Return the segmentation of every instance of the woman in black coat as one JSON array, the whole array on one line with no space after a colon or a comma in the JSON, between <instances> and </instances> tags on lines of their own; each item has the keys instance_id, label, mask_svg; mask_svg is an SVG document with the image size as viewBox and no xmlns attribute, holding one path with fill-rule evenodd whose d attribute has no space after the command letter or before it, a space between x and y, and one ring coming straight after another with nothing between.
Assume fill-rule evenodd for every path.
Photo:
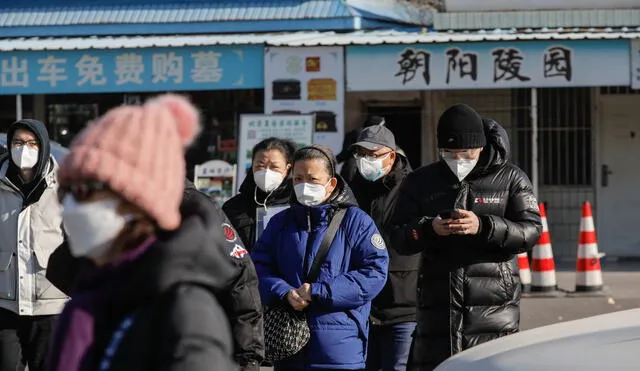
<instances>
[{"instance_id":1,"label":"woman in black coat","mask_svg":"<svg viewBox=\"0 0 640 371\"><path fill-rule=\"evenodd\" d=\"M223 210L230 220L233 226L238 232L246 248L251 251L258 237L256 232L257 216L257 209L262 207L261 215L270 208L279 207L285 207L289 205L292 192L292 184L289 176L293 155L296 149L296 144L291 141L272 137L262 141L253 148L252 164L251 173L247 175L240 188L240 193L223 204ZM262 226L261 231L266 226Z\"/></svg>"}]
</instances>

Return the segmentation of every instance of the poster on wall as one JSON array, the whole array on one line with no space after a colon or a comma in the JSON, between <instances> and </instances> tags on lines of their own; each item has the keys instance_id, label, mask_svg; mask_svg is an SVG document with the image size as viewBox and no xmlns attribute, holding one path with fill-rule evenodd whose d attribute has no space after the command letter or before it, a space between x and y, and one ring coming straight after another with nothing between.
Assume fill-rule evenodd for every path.
<instances>
[{"instance_id":1,"label":"poster on wall","mask_svg":"<svg viewBox=\"0 0 640 371\"><path fill-rule=\"evenodd\" d=\"M640 39L631 40L631 89L640 89Z\"/></svg>"},{"instance_id":2,"label":"poster on wall","mask_svg":"<svg viewBox=\"0 0 640 371\"><path fill-rule=\"evenodd\" d=\"M238 149L237 183L236 187L239 188L251 168L252 162L252 150L254 146L264 139L271 137L276 137L291 140L301 147L311 144L313 141L314 127L316 126L314 115L292 115L278 114L274 115L262 114L242 114L240 117Z\"/></svg>"},{"instance_id":3,"label":"poster on wall","mask_svg":"<svg viewBox=\"0 0 640 371\"><path fill-rule=\"evenodd\" d=\"M236 166L220 160L212 160L195 166L194 177L194 186L200 191L208 195L221 206L225 202L232 197L235 193Z\"/></svg>"},{"instance_id":4,"label":"poster on wall","mask_svg":"<svg viewBox=\"0 0 640 371\"><path fill-rule=\"evenodd\" d=\"M344 55L342 47L315 47L303 48L281 47L272 47L265 50L264 74L265 80L265 113L282 114L315 114L316 118L315 132L313 142L330 147L336 154L341 151L344 133Z\"/></svg>"}]
</instances>

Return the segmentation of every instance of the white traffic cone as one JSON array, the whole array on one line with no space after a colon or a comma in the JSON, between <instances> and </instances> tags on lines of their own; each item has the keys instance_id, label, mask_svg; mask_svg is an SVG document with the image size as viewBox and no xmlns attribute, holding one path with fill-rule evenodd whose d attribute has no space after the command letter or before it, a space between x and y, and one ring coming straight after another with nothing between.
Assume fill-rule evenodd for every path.
<instances>
[{"instance_id":1,"label":"white traffic cone","mask_svg":"<svg viewBox=\"0 0 640 371\"><path fill-rule=\"evenodd\" d=\"M523 292L529 292L531 288L531 272L527 253L525 252L517 255L518 261L519 270L519 274Z\"/></svg>"},{"instance_id":2,"label":"white traffic cone","mask_svg":"<svg viewBox=\"0 0 640 371\"><path fill-rule=\"evenodd\" d=\"M556 274L550 234L545 206L541 203L539 206L543 229L542 233L536 245L534 246L532 254L532 280L531 291L535 293L540 293L540 296L558 296L560 293L557 288Z\"/></svg>"},{"instance_id":3,"label":"white traffic cone","mask_svg":"<svg viewBox=\"0 0 640 371\"><path fill-rule=\"evenodd\" d=\"M589 202L585 202L582 209L576 269L576 293L594 293L601 292L603 288L603 283L600 260L605 255L599 253L591 206Z\"/></svg>"}]
</instances>

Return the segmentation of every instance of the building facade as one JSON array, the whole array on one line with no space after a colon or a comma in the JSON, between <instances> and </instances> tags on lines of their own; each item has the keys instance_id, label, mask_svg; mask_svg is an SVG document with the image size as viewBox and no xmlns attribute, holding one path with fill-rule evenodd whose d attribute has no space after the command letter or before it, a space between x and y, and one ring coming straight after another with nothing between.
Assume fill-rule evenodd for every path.
<instances>
[{"instance_id":1,"label":"building facade","mask_svg":"<svg viewBox=\"0 0 640 371\"><path fill-rule=\"evenodd\" d=\"M0 124L8 125L18 116L36 117L48 123L52 138L66 144L90 119L123 102L140 103L153 94L172 91L188 95L202 110L205 130L188 155L189 167L213 158L236 162L239 115L246 113L315 113L317 121L314 140L340 151L344 133L358 129L368 114L383 115L414 168L438 159L435 137L437 118L448 106L462 101L501 123L510 134L512 159L532 177L539 199L547 204L554 254L560 259L575 260L582 202L589 201L594 205L600 248L610 258L640 256L640 234L635 233L635 212L640 206L635 190L640 188L636 159L640 157L640 122L635 117L640 100L640 4L614 0L601 9L576 5L576 9L560 9L555 2L542 8L531 8L531 2L522 2L523 9L500 9L501 2L415 1L413 5L390 0L232 1L120 1L106 7L90 0L70 8L52 0L34 0L40 8L23 9L18 5L0 5L0 102Z\"/></svg>"}]
</instances>

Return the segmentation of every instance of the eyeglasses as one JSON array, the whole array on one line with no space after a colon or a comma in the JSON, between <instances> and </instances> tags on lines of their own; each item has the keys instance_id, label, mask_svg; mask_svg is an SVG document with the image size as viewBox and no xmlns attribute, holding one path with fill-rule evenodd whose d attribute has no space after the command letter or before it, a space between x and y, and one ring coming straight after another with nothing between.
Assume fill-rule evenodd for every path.
<instances>
[{"instance_id":1,"label":"eyeglasses","mask_svg":"<svg viewBox=\"0 0 640 371\"><path fill-rule=\"evenodd\" d=\"M453 152L442 150L440 152L440 156L444 159L475 159L476 155L475 156L475 151L471 149L467 149L469 150L464 150Z\"/></svg>"},{"instance_id":2,"label":"eyeglasses","mask_svg":"<svg viewBox=\"0 0 640 371\"><path fill-rule=\"evenodd\" d=\"M11 143L13 147L21 147L25 145L26 145L31 148L38 148L39 144L37 140L28 140L26 141L18 139L13 139Z\"/></svg>"},{"instance_id":3,"label":"eyeglasses","mask_svg":"<svg viewBox=\"0 0 640 371\"><path fill-rule=\"evenodd\" d=\"M376 154L366 153L362 151L355 151L353 156L357 159L363 158L367 158L371 159L376 160L382 159L389 155L392 151L384 152L386 153Z\"/></svg>"},{"instance_id":4,"label":"eyeglasses","mask_svg":"<svg viewBox=\"0 0 640 371\"><path fill-rule=\"evenodd\" d=\"M99 191L108 190L109 188L107 184L99 182L85 182L73 184L68 186L60 187L58 193L58 198L61 204L66 195L70 194L74 197L77 202L81 202L85 201L91 197L95 192Z\"/></svg>"}]
</instances>

